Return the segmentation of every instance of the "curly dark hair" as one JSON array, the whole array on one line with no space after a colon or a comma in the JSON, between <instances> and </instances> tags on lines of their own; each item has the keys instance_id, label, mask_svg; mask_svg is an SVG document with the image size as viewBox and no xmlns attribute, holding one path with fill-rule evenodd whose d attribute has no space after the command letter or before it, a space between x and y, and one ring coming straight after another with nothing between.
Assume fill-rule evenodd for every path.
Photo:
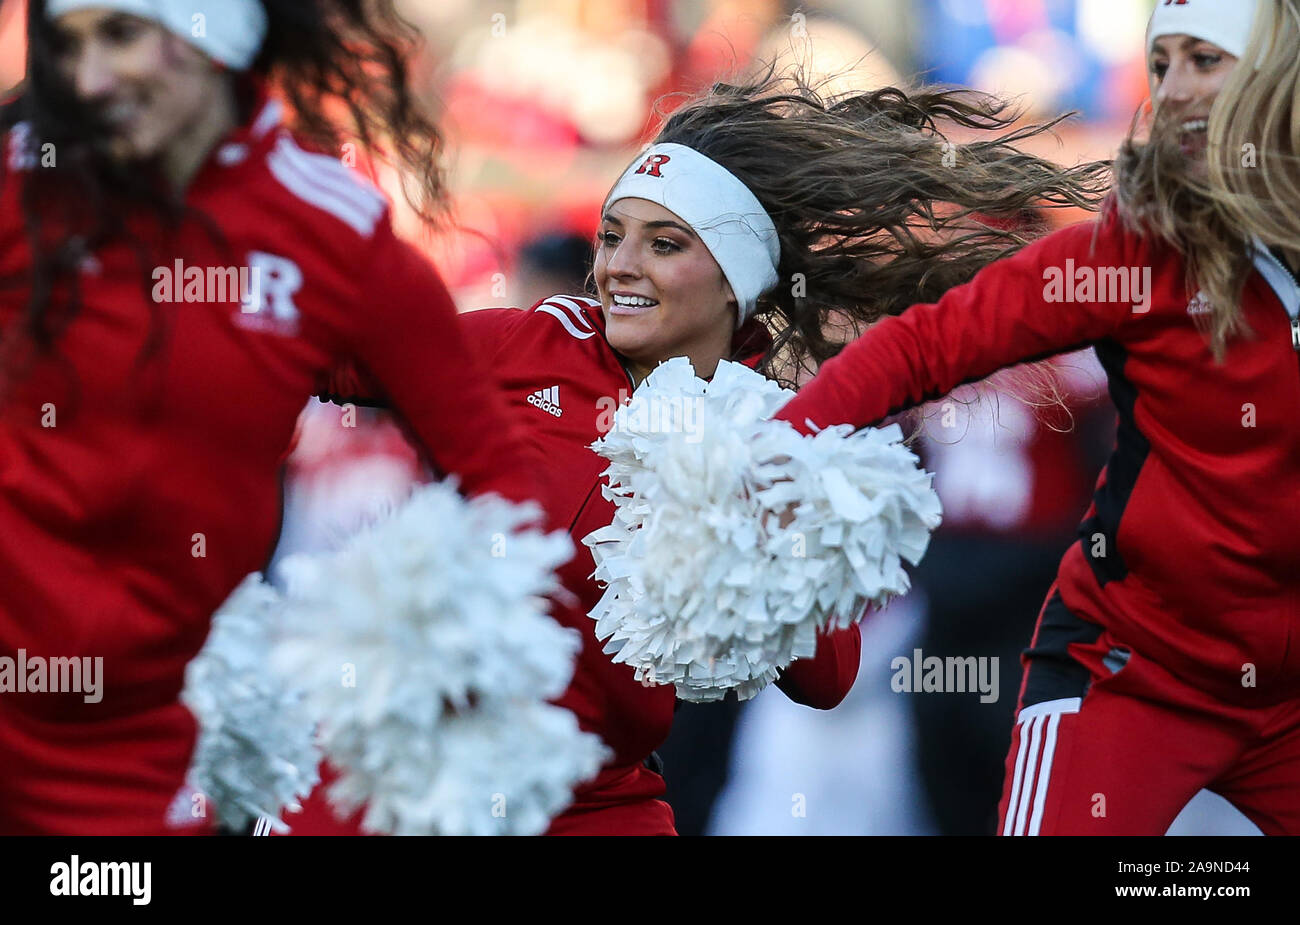
<instances>
[{"instance_id":1,"label":"curly dark hair","mask_svg":"<svg viewBox=\"0 0 1300 925\"><path fill-rule=\"evenodd\" d=\"M932 301L991 262L1015 252L1044 229L1039 209L1067 207L1097 210L1109 186L1109 164L1098 162L1065 168L1018 149L1018 144L1052 131L1066 116L1044 123L1015 127L1020 114L998 97L967 90L936 88L906 90L894 87L824 97L798 70L778 75L772 67L744 84L718 84L670 114L653 140L687 145L723 165L751 190L774 221L781 245L780 284L759 300L757 314L773 332L774 345L759 369L788 385L812 371L873 322L918 303ZM944 131L960 130L971 139L951 143Z\"/></svg>"},{"instance_id":2,"label":"curly dark hair","mask_svg":"<svg viewBox=\"0 0 1300 925\"><path fill-rule=\"evenodd\" d=\"M443 137L410 88L408 62L418 35L387 0L261 0L268 19L267 37L251 69L238 76L235 87L241 118L251 118L259 84L283 99L291 126L311 145L338 156L353 142L378 160L396 165L403 177L405 197L421 217L432 223L446 215L446 195L441 165ZM143 206L174 224L190 212L159 184L149 165L116 161L105 154L106 128L97 113L79 101L56 65L56 37L45 13L45 0L29 3L27 73L16 97L0 108L0 131L25 122L34 141L53 144L59 155L55 168L34 172L22 189L25 231L32 246L33 266L21 279L0 280L0 285L30 287L24 329L41 352L50 352L80 306L76 269L86 254L110 240L128 240L140 255L145 288L148 262L139 243L129 232L125 218ZM221 230L204 216L197 216L218 240ZM144 355L157 346L157 330Z\"/></svg>"}]
</instances>

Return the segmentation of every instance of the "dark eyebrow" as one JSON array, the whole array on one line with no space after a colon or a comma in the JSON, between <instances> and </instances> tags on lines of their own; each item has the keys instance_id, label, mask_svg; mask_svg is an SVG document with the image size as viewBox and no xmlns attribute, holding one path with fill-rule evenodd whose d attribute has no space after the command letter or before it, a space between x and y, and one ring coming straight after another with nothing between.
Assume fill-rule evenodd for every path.
<instances>
[{"instance_id":1,"label":"dark eyebrow","mask_svg":"<svg viewBox=\"0 0 1300 925\"><path fill-rule=\"evenodd\" d=\"M96 31L126 24L148 24L148 20L142 17L120 11L109 11L101 19L94 23L93 28ZM68 30L54 22L48 22L50 40L56 43L70 44L79 38Z\"/></svg>"},{"instance_id":2,"label":"dark eyebrow","mask_svg":"<svg viewBox=\"0 0 1300 925\"><path fill-rule=\"evenodd\" d=\"M114 24L125 22L134 24L135 23L148 24L151 22L148 18L122 11L109 11L107 15L101 20L101 25Z\"/></svg>"},{"instance_id":3,"label":"dark eyebrow","mask_svg":"<svg viewBox=\"0 0 1300 925\"><path fill-rule=\"evenodd\" d=\"M693 238L697 237L693 229L676 222L668 220L645 222L645 227L650 229L665 228L672 228L680 231ZM622 221L608 212L602 217L604 222L623 227Z\"/></svg>"},{"instance_id":4,"label":"dark eyebrow","mask_svg":"<svg viewBox=\"0 0 1300 925\"><path fill-rule=\"evenodd\" d=\"M671 228L676 229L686 234L691 237L696 237L695 232L690 228L679 223L665 220L645 223L646 228Z\"/></svg>"},{"instance_id":5,"label":"dark eyebrow","mask_svg":"<svg viewBox=\"0 0 1300 925\"><path fill-rule=\"evenodd\" d=\"M45 22L46 35L51 42L56 43L70 43L74 37L69 31L56 22L50 21Z\"/></svg>"}]
</instances>

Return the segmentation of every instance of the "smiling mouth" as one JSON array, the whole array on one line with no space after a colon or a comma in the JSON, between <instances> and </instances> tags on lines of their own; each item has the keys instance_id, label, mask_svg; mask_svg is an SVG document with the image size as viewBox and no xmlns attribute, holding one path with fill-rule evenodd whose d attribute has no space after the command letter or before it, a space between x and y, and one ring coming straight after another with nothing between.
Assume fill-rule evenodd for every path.
<instances>
[{"instance_id":1,"label":"smiling mouth","mask_svg":"<svg viewBox=\"0 0 1300 925\"><path fill-rule=\"evenodd\" d=\"M633 315L643 313L657 306L659 302L648 297L636 295L617 293L612 293L610 297L610 309L612 314Z\"/></svg>"},{"instance_id":2,"label":"smiling mouth","mask_svg":"<svg viewBox=\"0 0 1300 925\"><path fill-rule=\"evenodd\" d=\"M1184 155L1189 157L1200 158L1208 148L1208 117L1195 117L1172 123L1168 129Z\"/></svg>"},{"instance_id":3,"label":"smiling mouth","mask_svg":"<svg viewBox=\"0 0 1300 925\"><path fill-rule=\"evenodd\" d=\"M1184 156L1198 159L1203 157L1208 149L1208 133L1204 130L1191 129L1182 132L1178 138L1179 147Z\"/></svg>"},{"instance_id":4,"label":"smiling mouth","mask_svg":"<svg viewBox=\"0 0 1300 925\"><path fill-rule=\"evenodd\" d=\"M105 106L101 111L101 116L106 124L115 129L127 127L136 120L143 108L137 103L131 102L119 102Z\"/></svg>"}]
</instances>

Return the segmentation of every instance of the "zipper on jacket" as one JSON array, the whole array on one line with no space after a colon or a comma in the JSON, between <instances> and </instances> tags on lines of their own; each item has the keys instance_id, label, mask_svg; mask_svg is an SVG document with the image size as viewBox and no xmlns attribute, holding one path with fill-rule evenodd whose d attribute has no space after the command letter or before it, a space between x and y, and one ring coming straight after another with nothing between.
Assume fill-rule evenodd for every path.
<instances>
[{"instance_id":1,"label":"zipper on jacket","mask_svg":"<svg viewBox=\"0 0 1300 925\"><path fill-rule=\"evenodd\" d=\"M1293 298L1292 305L1300 306L1300 282L1287 264L1283 261L1270 249L1261 245L1256 248L1257 253L1281 271L1290 284L1290 288ZM1290 316L1290 323L1292 348L1300 354L1300 317ZM1287 305L1285 301L1280 299L1283 303L1283 308L1287 311Z\"/></svg>"},{"instance_id":2,"label":"zipper on jacket","mask_svg":"<svg viewBox=\"0 0 1300 925\"><path fill-rule=\"evenodd\" d=\"M1288 264L1270 249L1261 247L1256 248L1267 255L1267 259L1284 271L1287 278L1291 285L1291 291L1296 300L1295 304L1300 305L1300 275L1292 271ZM1284 626L1285 642L1281 664L1283 671L1287 669L1293 641L1292 637L1297 624L1293 620ZM1296 317L1290 317L1291 341L1294 352L1300 354L1300 308ZM1295 599L1297 604L1296 615L1300 617L1300 594L1296 594ZM1300 355L1296 359L1300 367ZM1282 306L1287 309L1285 302Z\"/></svg>"}]
</instances>

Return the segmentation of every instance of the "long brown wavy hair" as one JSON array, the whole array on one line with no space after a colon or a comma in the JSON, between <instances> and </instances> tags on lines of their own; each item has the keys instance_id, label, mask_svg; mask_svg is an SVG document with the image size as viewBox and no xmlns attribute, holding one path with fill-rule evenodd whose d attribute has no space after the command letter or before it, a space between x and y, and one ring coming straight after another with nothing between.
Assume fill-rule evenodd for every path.
<instances>
[{"instance_id":1,"label":"long brown wavy hair","mask_svg":"<svg viewBox=\"0 0 1300 925\"><path fill-rule=\"evenodd\" d=\"M404 178L404 193L414 209L430 223L446 215L445 185L440 163L443 138L409 86L408 62L417 37L414 29L398 15L391 0L261 0L268 17L267 37L252 68L237 79L236 90L242 118L250 118L259 83L286 102L290 124L310 144L338 156L350 142L380 161L395 164ZM25 231L33 249L34 265L23 278L0 281L0 285L31 287L24 327L34 345L48 354L79 308L76 268L87 253L113 239L127 240L141 256L142 284L148 289L147 257L123 220L143 207L174 223L189 213L159 183L149 163L118 163L105 154L107 132L99 113L78 101L57 67L53 34L42 0L29 3L27 74L16 98L0 108L0 131L25 121L37 147L51 142L57 152L56 166L31 172L23 190ZM156 329L143 355L157 346L160 316L149 299ZM221 230L204 216L197 216L219 240ZM0 184L7 180L0 163Z\"/></svg>"},{"instance_id":2,"label":"long brown wavy hair","mask_svg":"<svg viewBox=\"0 0 1300 925\"><path fill-rule=\"evenodd\" d=\"M779 75L770 68L750 83L720 84L670 114L653 140L684 144L715 160L745 183L768 212L778 231L781 250L778 285L759 300L757 314L773 332L774 344L759 369L784 384L794 385L872 323L916 303L933 301L995 260L1012 254L1046 229L1037 210L1068 207L1097 210L1109 186L1109 165L1099 162L1064 168L1020 149L1018 145L1052 131L1064 118L1017 127L1020 113L1004 99L968 90L936 88L905 90L896 87L826 96L798 68ZM968 140L952 141L946 133L958 131Z\"/></svg>"},{"instance_id":3,"label":"long brown wavy hair","mask_svg":"<svg viewBox=\"0 0 1300 925\"><path fill-rule=\"evenodd\" d=\"M1259 5L1249 45L1210 109L1207 153L1208 175L1199 175L1178 146L1178 125L1187 114L1182 110L1157 112L1148 141L1138 142L1131 132L1116 162L1116 190L1121 215L1129 226L1166 242L1185 258L1188 289L1202 291L1212 310L1198 318L1220 363L1230 338L1247 333L1239 304L1252 267L1250 242L1257 237L1270 247L1300 251L1300 95L1300 2L1296 0L1267 0Z\"/></svg>"}]
</instances>

